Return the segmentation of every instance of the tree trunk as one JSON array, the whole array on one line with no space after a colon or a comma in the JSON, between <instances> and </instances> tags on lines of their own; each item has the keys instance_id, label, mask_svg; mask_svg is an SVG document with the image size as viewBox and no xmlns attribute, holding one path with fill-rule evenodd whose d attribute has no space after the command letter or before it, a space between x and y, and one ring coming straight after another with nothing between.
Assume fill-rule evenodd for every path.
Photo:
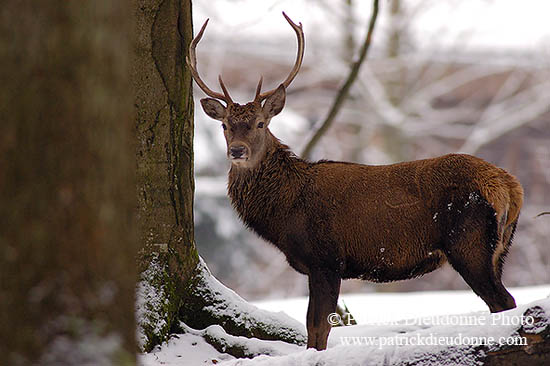
<instances>
[{"instance_id":1,"label":"tree trunk","mask_svg":"<svg viewBox=\"0 0 550 366\"><path fill-rule=\"evenodd\" d=\"M138 207L139 233L142 248L140 256L141 281L138 287L138 309L141 348L147 352L166 339L172 331L183 331L179 326L180 319L198 330L213 324L220 324L233 335L285 340L303 344L305 336L299 324L289 319L284 322L275 319L265 320L263 315L270 319L268 312L255 311L256 317L246 312L251 306L215 280L200 260L194 242L193 221L193 196L194 188L193 165L193 112L192 77L183 60L193 36L191 0L139 0L136 5L137 40L133 71L133 84L136 112L136 127L138 135L137 158ZM235 319L216 310L233 308ZM239 308L244 313L236 316Z\"/></svg>"},{"instance_id":2,"label":"tree trunk","mask_svg":"<svg viewBox=\"0 0 550 366\"><path fill-rule=\"evenodd\" d=\"M135 364L135 329L134 311L136 239L132 229L135 200L133 188L132 100L128 93L131 20L128 15L131 4L125 1L65 2L8 0L0 8L0 114L0 267L0 356L6 365L109 364Z\"/></svg>"},{"instance_id":3,"label":"tree trunk","mask_svg":"<svg viewBox=\"0 0 550 366\"><path fill-rule=\"evenodd\" d=\"M146 351L166 339L177 322L177 315L182 302L183 290L199 260L194 243L193 210L194 181L193 176L193 117L192 80L189 72L184 65L183 52L192 38L191 0L141 0L136 3L137 42L132 76L136 113L136 126L138 141L136 149L137 161L137 180L139 237L142 248L140 259L142 278L148 285L139 289L147 302L137 309L141 313L142 346ZM166 299L158 302L159 297Z\"/></svg>"}]
</instances>

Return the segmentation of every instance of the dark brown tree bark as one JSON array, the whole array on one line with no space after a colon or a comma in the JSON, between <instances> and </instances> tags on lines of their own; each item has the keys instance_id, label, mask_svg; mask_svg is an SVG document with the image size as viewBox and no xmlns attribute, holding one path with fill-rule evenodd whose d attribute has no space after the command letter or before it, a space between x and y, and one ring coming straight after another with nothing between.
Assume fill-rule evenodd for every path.
<instances>
[{"instance_id":1,"label":"dark brown tree bark","mask_svg":"<svg viewBox=\"0 0 550 366\"><path fill-rule=\"evenodd\" d=\"M0 7L0 111L2 118L0 125L0 358L0 363L8 365L51 364L135 364L135 330L134 310L136 242L132 223L135 208L132 121L132 98L129 94L130 36L131 32L130 3L125 1L64 2L7 0Z\"/></svg>"}]
</instances>

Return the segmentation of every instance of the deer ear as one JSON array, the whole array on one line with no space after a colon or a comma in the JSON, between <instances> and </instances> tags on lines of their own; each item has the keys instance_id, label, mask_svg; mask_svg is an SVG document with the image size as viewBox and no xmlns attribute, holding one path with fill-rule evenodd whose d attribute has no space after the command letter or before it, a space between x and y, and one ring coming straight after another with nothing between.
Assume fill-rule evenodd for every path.
<instances>
[{"instance_id":1,"label":"deer ear","mask_svg":"<svg viewBox=\"0 0 550 366\"><path fill-rule=\"evenodd\" d=\"M275 91L273 94L268 97L265 102L262 110L266 118L271 118L275 116L281 112L285 104L286 94L285 88L282 83Z\"/></svg>"},{"instance_id":2,"label":"deer ear","mask_svg":"<svg viewBox=\"0 0 550 366\"><path fill-rule=\"evenodd\" d=\"M223 121L226 116L226 109L218 100L211 98L205 98L200 101L203 109L206 114L212 118L218 120Z\"/></svg>"}]
</instances>

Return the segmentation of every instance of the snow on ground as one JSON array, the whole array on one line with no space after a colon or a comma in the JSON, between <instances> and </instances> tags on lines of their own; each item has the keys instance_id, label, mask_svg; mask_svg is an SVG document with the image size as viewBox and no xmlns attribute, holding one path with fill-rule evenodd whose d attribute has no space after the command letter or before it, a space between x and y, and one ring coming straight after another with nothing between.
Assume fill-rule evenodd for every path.
<instances>
[{"instance_id":1,"label":"snow on ground","mask_svg":"<svg viewBox=\"0 0 550 366\"><path fill-rule=\"evenodd\" d=\"M403 293L378 293L356 294L340 294L340 304L343 301L359 324L382 323L396 321L404 319L479 311L487 311L487 305L470 290L458 291L413 292ZM261 301L254 304L260 308L272 311L283 311L304 324L306 317L308 298L302 297L289 299ZM550 296L550 286L541 286L514 288L509 290L516 300L517 304L525 304ZM405 308L402 304L407 304Z\"/></svg>"},{"instance_id":2,"label":"snow on ground","mask_svg":"<svg viewBox=\"0 0 550 366\"><path fill-rule=\"evenodd\" d=\"M167 342L162 345L162 348L156 348L151 352L139 356L139 361L142 366L174 365L183 365L187 366L202 365L211 365L217 362L234 359L233 356L221 354L209 344L205 342L203 338L197 335L191 334L176 335Z\"/></svg>"},{"instance_id":3,"label":"snow on ground","mask_svg":"<svg viewBox=\"0 0 550 366\"><path fill-rule=\"evenodd\" d=\"M465 343L490 341L498 343L518 340L499 337L508 337L517 326L517 322L529 323L521 316L528 307L538 305L550 315L550 285L509 289L518 304L518 308L499 314L491 315L482 301L472 291L450 291L403 293L345 294L341 296L359 324L355 326L333 328L330 335L328 351L319 352L277 342L251 340L241 337L240 341L248 344L251 349L269 348L276 350L273 354L281 356L259 356L251 360L244 359L236 360L232 357L218 352L198 335L200 331L176 336L150 353L139 356L142 366L179 365L315 365L322 360L324 365L392 364L404 360L412 361L423 356L424 352L437 353L451 364L455 359L475 365L475 355L467 353ZM307 304L307 297L282 300L259 302L254 305L267 310L282 311L304 323ZM432 343L424 346L417 346L418 342ZM210 331L223 331L218 327Z\"/></svg>"}]
</instances>

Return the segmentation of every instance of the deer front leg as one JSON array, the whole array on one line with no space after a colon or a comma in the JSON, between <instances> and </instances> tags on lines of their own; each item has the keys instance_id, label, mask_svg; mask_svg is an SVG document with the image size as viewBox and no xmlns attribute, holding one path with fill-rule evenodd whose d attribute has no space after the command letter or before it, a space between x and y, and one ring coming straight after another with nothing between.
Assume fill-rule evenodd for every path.
<instances>
[{"instance_id":1,"label":"deer front leg","mask_svg":"<svg viewBox=\"0 0 550 366\"><path fill-rule=\"evenodd\" d=\"M327 319L328 315L336 311L337 302L342 278L333 272L317 270L318 271L311 271L309 275L309 302L306 321L308 336L307 348L314 348L318 350L326 350L328 337L331 327Z\"/></svg>"}]
</instances>

